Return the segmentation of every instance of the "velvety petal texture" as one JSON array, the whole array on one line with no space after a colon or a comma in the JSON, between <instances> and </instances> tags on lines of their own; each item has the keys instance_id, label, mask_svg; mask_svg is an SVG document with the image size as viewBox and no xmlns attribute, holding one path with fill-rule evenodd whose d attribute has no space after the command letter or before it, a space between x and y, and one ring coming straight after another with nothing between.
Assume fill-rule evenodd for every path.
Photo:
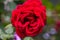
<instances>
[{"instance_id":1,"label":"velvety petal texture","mask_svg":"<svg viewBox=\"0 0 60 40\"><path fill-rule=\"evenodd\" d=\"M37 35L42 32L42 30L46 23L46 7L42 5L42 4L41 0L26 0L26 2L24 2L21 6L20 4L18 5L17 6L12 12L11 22L14 27L15 27L17 35L18 35L22 38L26 37L27 36L33 37Z\"/></svg>"}]
</instances>

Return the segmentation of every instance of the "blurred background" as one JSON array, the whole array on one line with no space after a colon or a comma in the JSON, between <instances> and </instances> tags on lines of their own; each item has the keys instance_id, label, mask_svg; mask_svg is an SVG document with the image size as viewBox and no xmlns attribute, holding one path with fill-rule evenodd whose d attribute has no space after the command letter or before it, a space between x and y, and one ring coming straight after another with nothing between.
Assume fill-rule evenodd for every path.
<instances>
[{"instance_id":1,"label":"blurred background","mask_svg":"<svg viewBox=\"0 0 60 40\"><path fill-rule=\"evenodd\" d=\"M47 23L46 26L44 28L43 32L39 35L33 38L35 40L60 40L60 30L56 31L56 26L57 28L60 28L60 23L58 23L60 21L60 0L42 0L44 6L45 4L46 8L48 8L46 9L47 12L46 13L47 14ZM16 7L16 5L21 4L26 0L0 0L0 40L13 40L14 38L13 37L14 36L14 28L12 27L11 22L10 22L11 12ZM27 39L24 39L24 40L28 40L29 38L27 37ZM59 27L58 24L59 24ZM58 26L58 27L57 26Z\"/></svg>"}]
</instances>

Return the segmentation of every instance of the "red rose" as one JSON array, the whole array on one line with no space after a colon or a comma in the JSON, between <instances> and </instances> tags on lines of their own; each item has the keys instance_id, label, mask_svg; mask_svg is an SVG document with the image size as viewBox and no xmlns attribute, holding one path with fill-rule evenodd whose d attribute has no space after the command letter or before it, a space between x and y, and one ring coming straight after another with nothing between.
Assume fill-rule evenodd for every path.
<instances>
[{"instance_id":1,"label":"red rose","mask_svg":"<svg viewBox=\"0 0 60 40\"><path fill-rule=\"evenodd\" d=\"M17 8L13 10L12 13L11 21L13 26L15 27L16 31L17 34L22 38L26 36L31 36L32 37L37 35L42 32L42 30L44 26L46 23L46 10L45 6L43 6L41 1L37 0L27 0L26 2L21 5L19 5L16 7Z\"/></svg>"}]
</instances>

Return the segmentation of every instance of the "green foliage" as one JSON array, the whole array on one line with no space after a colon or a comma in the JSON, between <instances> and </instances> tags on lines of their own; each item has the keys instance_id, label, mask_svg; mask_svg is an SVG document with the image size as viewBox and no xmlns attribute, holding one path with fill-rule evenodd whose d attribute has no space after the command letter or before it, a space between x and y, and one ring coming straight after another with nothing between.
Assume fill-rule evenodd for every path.
<instances>
[{"instance_id":1,"label":"green foliage","mask_svg":"<svg viewBox=\"0 0 60 40\"><path fill-rule=\"evenodd\" d=\"M2 3L0 3L0 13L4 12L4 4Z\"/></svg>"},{"instance_id":2,"label":"green foliage","mask_svg":"<svg viewBox=\"0 0 60 40\"><path fill-rule=\"evenodd\" d=\"M23 4L23 2L27 1L25 0L15 0L13 1L17 4Z\"/></svg>"},{"instance_id":3,"label":"green foliage","mask_svg":"<svg viewBox=\"0 0 60 40\"><path fill-rule=\"evenodd\" d=\"M57 33L55 37L56 37L56 40L60 40L60 33Z\"/></svg>"},{"instance_id":4,"label":"green foliage","mask_svg":"<svg viewBox=\"0 0 60 40\"><path fill-rule=\"evenodd\" d=\"M49 17L47 17L47 25L55 24L54 23L54 22L53 18Z\"/></svg>"},{"instance_id":5,"label":"green foliage","mask_svg":"<svg viewBox=\"0 0 60 40\"><path fill-rule=\"evenodd\" d=\"M0 0L0 2L3 2L5 0Z\"/></svg>"},{"instance_id":6,"label":"green foliage","mask_svg":"<svg viewBox=\"0 0 60 40\"><path fill-rule=\"evenodd\" d=\"M53 9L53 5L50 1L49 3L49 0L42 0L43 4L45 5L47 9L51 9L52 10Z\"/></svg>"},{"instance_id":7,"label":"green foliage","mask_svg":"<svg viewBox=\"0 0 60 40\"><path fill-rule=\"evenodd\" d=\"M6 40L12 38L13 38L13 29L12 24L8 24L7 27L6 25L4 29L0 29L0 37L2 40ZM3 32L3 30L4 30L4 31Z\"/></svg>"},{"instance_id":8,"label":"green foliage","mask_svg":"<svg viewBox=\"0 0 60 40\"><path fill-rule=\"evenodd\" d=\"M60 13L60 3L56 5L55 9Z\"/></svg>"},{"instance_id":9,"label":"green foliage","mask_svg":"<svg viewBox=\"0 0 60 40\"><path fill-rule=\"evenodd\" d=\"M25 37L24 40L33 40L33 38L31 37Z\"/></svg>"}]
</instances>

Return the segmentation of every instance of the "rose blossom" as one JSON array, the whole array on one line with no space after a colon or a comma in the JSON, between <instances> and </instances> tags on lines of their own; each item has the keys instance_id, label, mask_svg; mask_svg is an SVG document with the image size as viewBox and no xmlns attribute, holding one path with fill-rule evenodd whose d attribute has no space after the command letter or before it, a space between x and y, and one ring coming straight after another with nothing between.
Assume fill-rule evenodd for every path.
<instances>
[{"instance_id":1,"label":"rose blossom","mask_svg":"<svg viewBox=\"0 0 60 40\"><path fill-rule=\"evenodd\" d=\"M13 26L15 27L17 35L18 35L22 38L26 37L27 36L31 36L32 37L37 35L42 32L42 30L46 23L46 9L44 5L43 7L41 0L27 0L27 1L22 4L23 5L19 5L16 7L17 8L13 10L12 13L11 21Z\"/></svg>"}]
</instances>

